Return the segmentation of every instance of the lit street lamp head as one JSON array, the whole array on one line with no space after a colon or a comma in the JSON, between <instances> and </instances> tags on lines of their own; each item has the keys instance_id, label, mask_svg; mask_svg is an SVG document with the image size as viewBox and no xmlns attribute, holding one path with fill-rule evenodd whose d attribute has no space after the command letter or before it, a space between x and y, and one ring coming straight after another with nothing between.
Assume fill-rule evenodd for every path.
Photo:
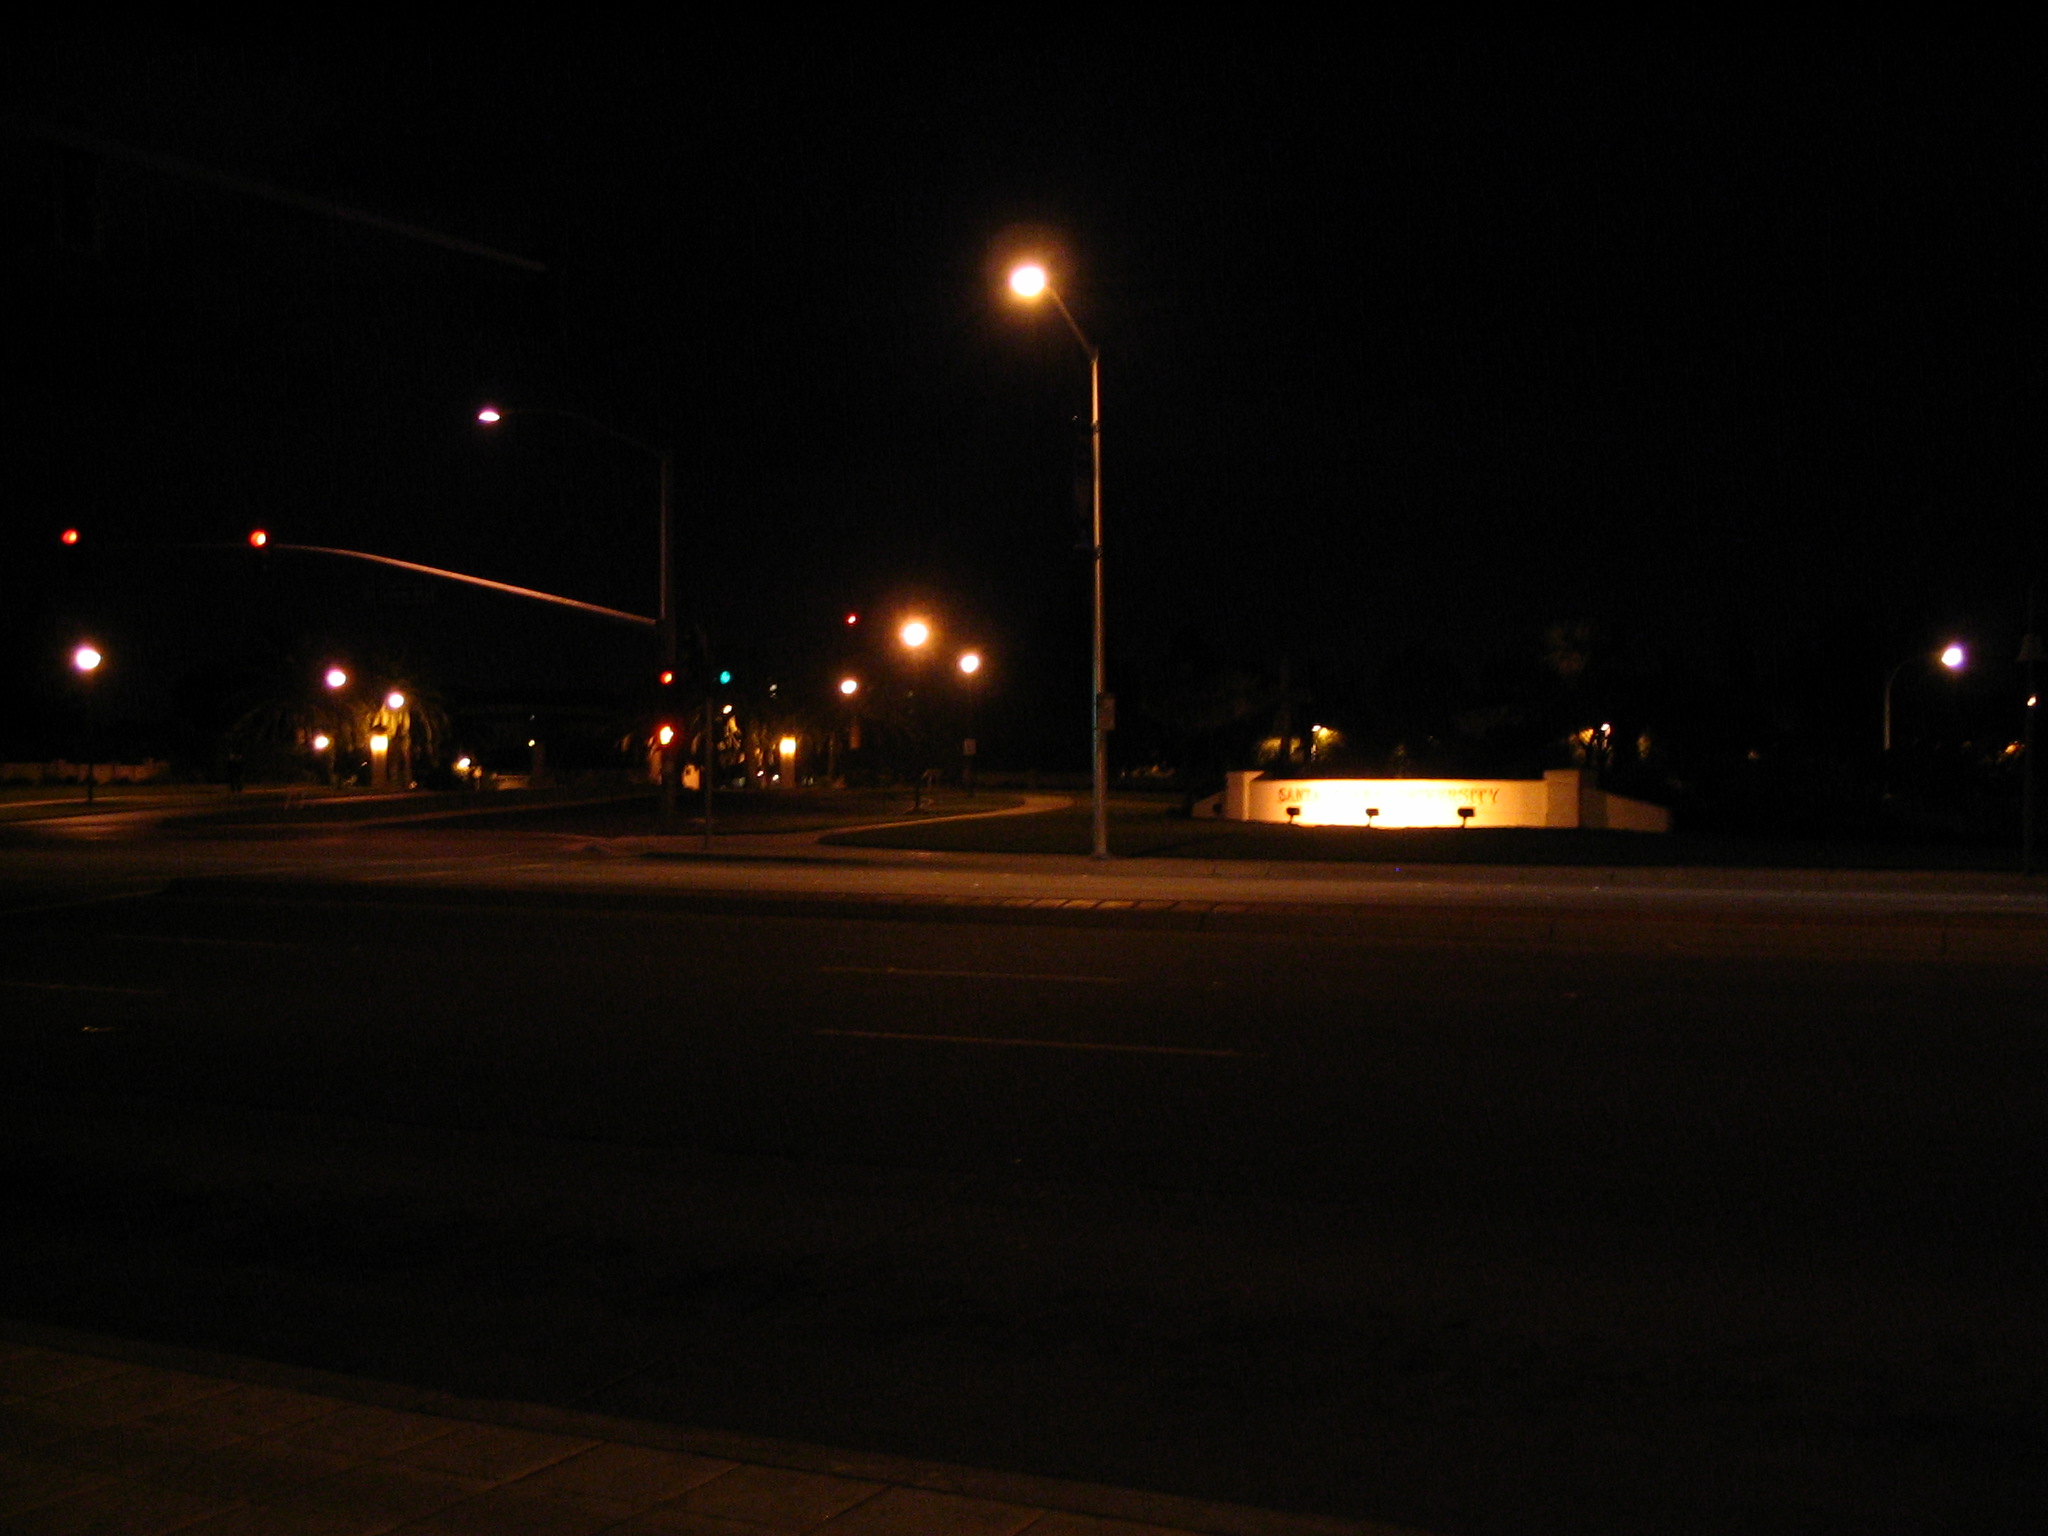
<instances>
[{"instance_id":1,"label":"lit street lamp head","mask_svg":"<svg viewBox=\"0 0 2048 1536\"><path fill-rule=\"evenodd\" d=\"M104 659L102 653L92 646L88 644L77 647L72 656L72 663L79 672L88 674L96 670Z\"/></svg>"},{"instance_id":2,"label":"lit street lamp head","mask_svg":"<svg viewBox=\"0 0 2048 1536\"><path fill-rule=\"evenodd\" d=\"M501 410L493 405L485 405L477 411L475 419L479 424L488 425L498 424L503 418Z\"/></svg>"},{"instance_id":3,"label":"lit street lamp head","mask_svg":"<svg viewBox=\"0 0 2048 1536\"><path fill-rule=\"evenodd\" d=\"M405 695L401 692L394 690L387 694L384 702L387 709L394 712L404 710L406 703Z\"/></svg>"},{"instance_id":4,"label":"lit street lamp head","mask_svg":"<svg viewBox=\"0 0 2048 1536\"><path fill-rule=\"evenodd\" d=\"M1964 666L1967 658L1964 648L1958 644L1950 644L1940 654L1939 659L1942 665L1952 670L1958 670Z\"/></svg>"},{"instance_id":5,"label":"lit street lamp head","mask_svg":"<svg viewBox=\"0 0 2048 1536\"><path fill-rule=\"evenodd\" d=\"M841 680L838 686L841 694L850 697L858 692L859 684L856 679L849 677Z\"/></svg>"},{"instance_id":6,"label":"lit street lamp head","mask_svg":"<svg viewBox=\"0 0 2048 1536\"><path fill-rule=\"evenodd\" d=\"M982 661L978 653L971 651L962 654L958 659L958 667L963 674L972 675L980 669Z\"/></svg>"},{"instance_id":7,"label":"lit street lamp head","mask_svg":"<svg viewBox=\"0 0 2048 1536\"><path fill-rule=\"evenodd\" d=\"M1032 301L1041 296L1049 286L1049 278L1043 266L1035 263L1026 263L1013 269L1009 278L1009 285L1015 296Z\"/></svg>"},{"instance_id":8,"label":"lit street lamp head","mask_svg":"<svg viewBox=\"0 0 2048 1536\"><path fill-rule=\"evenodd\" d=\"M914 649L921 647L931 638L931 630L925 622L920 620L911 620L903 625L900 631L900 639L905 646Z\"/></svg>"},{"instance_id":9,"label":"lit street lamp head","mask_svg":"<svg viewBox=\"0 0 2048 1536\"><path fill-rule=\"evenodd\" d=\"M324 675L325 685L331 690L337 690L345 686L349 680L346 671L336 666L328 668Z\"/></svg>"}]
</instances>

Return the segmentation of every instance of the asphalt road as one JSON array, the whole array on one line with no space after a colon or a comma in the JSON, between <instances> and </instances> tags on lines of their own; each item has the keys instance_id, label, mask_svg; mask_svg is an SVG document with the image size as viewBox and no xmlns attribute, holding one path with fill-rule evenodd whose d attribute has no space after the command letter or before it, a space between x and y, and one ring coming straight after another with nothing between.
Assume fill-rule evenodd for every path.
<instances>
[{"instance_id":1,"label":"asphalt road","mask_svg":"<svg viewBox=\"0 0 2048 1536\"><path fill-rule=\"evenodd\" d=\"M1508 906L1448 925L1394 902L1318 930L1145 927L1128 911L774 915L648 888L551 880L534 844L499 848L500 890L433 848L349 844L346 883L209 881L122 887L118 861L38 911L18 884L0 952L0 1142L9 1262L0 1268L0 1312L466 1391L1459 1532L2034 1530L2048 1498L2047 1046L2039 959L1916 945L1911 907L1859 944L1716 944L1711 911L1582 935Z\"/></svg>"}]
</instances>

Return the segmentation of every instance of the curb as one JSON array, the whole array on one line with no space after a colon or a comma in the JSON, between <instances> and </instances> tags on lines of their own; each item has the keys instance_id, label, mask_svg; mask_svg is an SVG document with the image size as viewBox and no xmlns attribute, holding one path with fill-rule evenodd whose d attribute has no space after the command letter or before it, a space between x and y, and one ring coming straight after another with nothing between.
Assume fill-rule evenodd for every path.
<instances>
[{"instance_id":1,"label":"curb","mask_svg":"<svg viewBox=\"0 0 2048 1536\"><path fill-rule=\"evenodd\" d=\"M482 1399L174 1345L158 1344L0 1317L0 1337L17 1344L312 1395L392 1410L599 1441L681 1452L757 1466L816 1473L1212 1536L1430 1536L1416 1528L1314 1515L1285 1513L1223 1502L876 1453L844 1450L754 1435L713 1431L532 1403Z\"/></svg>"},{"instance_id":2,"label":"curb","mask_svg":"<svg viewBox=\"0 0 2048 1536\"><path fill-rule=\"evenodd\" d=\"M1814 912L1769 905L1752 910L1603 910L1564 902L1516 903L1322 902L1145 898L631 890L581 891L507 889L451 883L420 886L205 876L171 880L160 893L170 900L247 899L255 895L310 903L371 900L390 906L463 904L481 907L667 912L701 915L1106 928L1224 934L1313 936L1392 943L1443 943L1601 951L1623 949L1681 954L1765 952L1878 960L2030 961L2048 959L2048 915L2013 912Z\"/></svg>"}]
</instances>

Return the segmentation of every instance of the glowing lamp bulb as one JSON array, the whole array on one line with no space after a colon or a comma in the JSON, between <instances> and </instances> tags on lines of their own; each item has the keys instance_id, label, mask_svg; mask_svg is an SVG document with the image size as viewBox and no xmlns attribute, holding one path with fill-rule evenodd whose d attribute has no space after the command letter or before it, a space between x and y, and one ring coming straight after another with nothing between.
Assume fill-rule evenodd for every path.
<instances>
[{"instance_id":1,"label":"glowing lamp bulb","mask_svg":"<svg viewBox=\"0 0 2048 1536\"><path fill-rule=\"evenodd\" d=\"M675 736L675 732L671 726L664 724L659 729L657 733L658 744L664 747L671 745Z\"/></svg>"},{"instance_id":2,"label":"glowing lamp bulb","mask_svg":"<svg viewBox=\"0 0 2048 1536\"><path fill-rule=\"evenodd\" d=\"M911 648L921 647L929 640L931 632L928 625L922 621L912 620L904 625L900 632L900 637L904 645Z\"/></svg>"},{"instance_id":3,"label":"glowing lamp bulb","mask_svg":"<svg viewBox=\"0 0 2048 1536\"><path fill-rule=\"evenodd\" d=\"M329 689L340 689L348 683L348 674L341 667L331 667L324 673L324 682Z\"/></svg>"},{"instance_id":4,"label":"glowing lamp bulb","mask_svg":"<svg viewBox=\"0 0 2048 1536\"><path fill-rule=\"evenodd\" d=\"M981 666L981 659L976 652L968 652L961 655L958 662L958 666L962 673L971 675L977 672Z\"/></svg>"},{"instance_id":5,"label":"glowing lamp bulb","mask_svg":"<svg viewBox=\"0 0 2048 1536\"><path fill-rule=\"evenodd\" d=\"M75 545L79 542L80 536L79 530L75 528L66 528L60 535L60 542L68 546Z\"/></svg>"},{"instance_id":6,"label":"glowing lamp bulb","mask_svg":"<svg viewBox=\"0 0 2048 1536\"><path fill-rule=\"evenodd\" d=\"M798 739L793 736L784 736L779 741L780 754L784 759L795 756L798 746Z\"/></svg>"},{"instance_id":7,"label":"glowing lamp bulb","mask_svg":"<svg viewBox=\"0 0 2048 1536\"><path fill-rule=\"evenodd\" d=\"M1036 264L1026 264L1018 267L1010 274L1009 283L1013 293L1022 298L1031 299L1037 298L1046 290L1049 280L1043 267Z\"/></svg>"},{"instance_id":8,"label":"glowing lamp bulb","mask_svg":"<svg viewBox=\"0 0 2048 1536\"><path fill-rule=\"evenodd\" d=\"M315 751L322 752L326 751L331 744L331 738L323 733L313 735L310 744Z\"/></svg>"},{"instance_id":9,"label":"glowing lamp bulb","mask_svg":"<svg viewBox=\"0 0 2048 1536\"><path fill-rule=\"evenodd\" d=\"M1966 660L1966 653L1961 645L1951 644L1940 653L1940 662L1946 667L1952 670L1961 668Z\"/></svg>"},{"instance_id":10,"label":"glowing lamp bulb","mask_svg":"<svg viewBox=\"0 0 2048 1536\"><path fill-rule=\"evenodd\" d=\"M395 690L387 694L384 702L387 709L395 712L405 709L406 699L402 692Z\"/></svg>"},{"instance_id":11,"label":"glowing lamp bulb","mask_svg":"<svg viewBox=\"0 0 2048 1536\"><path fill-rule=\"evenodd\" d=\"M268 544L268 532L260 528L250 532L248 539L250 546L256 548L262 548Z\"/></svg>"},{"instance_id":12,"label":"glowing lamp bulb","mask_svg":"<svg viewBox=\"0 0 2048 1536\"><path fill-rule=\"evenodd\" d=\"M88 673L95 670L102 664L103 656L97 649L89 645L81 645L74 651L72 660L75 668L82 673Z\"/></svg>"},{"instance_id":13,"label":"glowing lamp bulb","mask_svg":"<svg viewBox=\"0 0 2048 1536\"><path fill-rule=\"evenodd\" d=\"M495 425L503 419L501 411L496 407L491 405L487 405L478 410L475 418L480 424L489 425Z\"/></svg>"},{"instance_id":14,"label":"glowing lamp bulb","mask_svg":"<svg viewBox=\"0 0 2048 1536\"><path fill-rule=\"evenodd\" d=\"M858 622L858 614L854 612L849 612L845 617L845 623L849 626L855 626Z\"/></svg>"},{"instance_id":15,"label":"glowing lamp bulb","mask_svg":"<svg viewBox=\"0 0 2048 1536\"><path fill-rule=\"evenodd\" d=\"M858 680L851 678L847 678L840 681L839 688L841 694L850 697L858 691L859 685Z\"/></svg>"}]
</instances>

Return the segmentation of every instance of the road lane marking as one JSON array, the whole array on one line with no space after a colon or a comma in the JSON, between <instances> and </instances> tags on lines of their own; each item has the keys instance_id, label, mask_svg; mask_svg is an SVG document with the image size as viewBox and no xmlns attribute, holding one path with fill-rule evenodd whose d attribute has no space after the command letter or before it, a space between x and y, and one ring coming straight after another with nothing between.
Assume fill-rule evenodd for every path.
<instances>
[{"instance_id":1,"label":"road lane marking","mask_svg":"<svg viewBox=\"0 0 2048 1536\"><path fill-rule=\"evenodd\" d=\"M815 1036L871 1040L975 1045L1090 1052L1148 1054L1213 1058L1244 1058L1254 1053L1225 1048L1200 1048L1100 1042L1079 1042L1023 1038L819 1028L813 1031Z\"/></svg>"},{"instance_id":2,"label":"road lane marking","mask_svg":"<svg viewBox=\"0 0 2048 1536\"><path fill-rule=\"evenodd\" d=\"M890 966L820 966L820 974L844 974L982 979L1014 981L1040 981L1110 985L1124 985L1126 978L1109 976L1051 973L1021 973L997 971L913 968Z\"/></svg>"},{"instance_id":3,"label":"road lane marking","mask_svg":"<svg viewBox=\"0 0 2048 1536\"><path fill-rule=\"evenodd\" d=\"M135 996L160 997L167 995L162 989L151 989L100 985L53 983L0 979L0 987L41 992L72 992Z\"/></svg>"},{"instance_id":4,"label":"road lane marking","mask_svg":"<svg viewBox=\"0 0 2048 1536\"><path fill-rule=\"evenodd\" d=\"M161 894L165 886L158 884L136 889L122 890L110 893L96 894L26 906L9 907L0 912L0 916L15 917L116 902L143 899Z\"/></svg>"},{"instance_id":5,"label":"road lane marking","mask_svg":"<svg viewBox=\"0 0 2048 1536\"><path fill-rule=\"evenodd\" d=\"M305 949L314 947L308 943L293 941L274 941L163 934L135 934L105 933L99 937L119 939L127 942L187 945L211 947L273 949Z\"/></svg>"}]
</instances>

